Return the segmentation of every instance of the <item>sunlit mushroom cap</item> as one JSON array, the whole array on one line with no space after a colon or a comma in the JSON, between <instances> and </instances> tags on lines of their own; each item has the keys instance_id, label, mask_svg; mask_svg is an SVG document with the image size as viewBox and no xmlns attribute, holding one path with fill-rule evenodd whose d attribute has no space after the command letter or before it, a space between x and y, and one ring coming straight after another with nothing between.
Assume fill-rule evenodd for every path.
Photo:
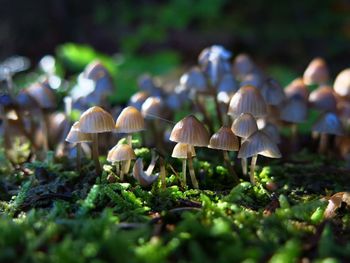
<instances>
[{"instance_id":1,"label":"sunlit mushroom cap","mask_svg":"<svg viewBox=\"0 0 350 263\"><path fill-rule=\"evenodd\" d=\"M79 128L81 132L88 133L98 133L109 132L114 130L114 120L110 113L109 113L100 107L98 106L94 106L85 111L81 116L79 122Z\"/></svg>"},{"instance_id":2,"label":"sunlit mushroom cap","mask_svg":"<svg viewBox=\"0 0 350 263\"><path fill-rule=\"evenodd\" d=\"M218 149L228 151L238 151L239 147L239 142L237 137L236 136L229 127L222 126L219 130L219 131L212 135L209 142L208 148Z\"/></svg>"},{"instance_id":3,"label":"sunlit mushroom cap","mask_svg":"<svg viewBox=\"0 0 350 263\"><path fill-rule=\"evenodd\" d=\"M77 143L86 142L90 142L92 141L91 134L87 133L80 132L79 127L79 122L75 122L72 126L65 140L66 141L70 143Z\"/></svg>"},{"instance_id":4,"label":"sunlit mushroom cap","mask_svg":"<svg viewBox=\"0 0 350 263\"><path fill-rule=\"evenodd\" d=\"M266 104L259 90L253 86L248 85L240 88L233 96L231 99L228 111L228 115L230 115L235 118L236 117L243 113L249 113L256 117L264 117L267 113L267 109Z\"/></svg>"},{"instance_id":5,"label":"sunlit mushroom cap","mask_svg":"<svg viewBox=\"0 0 350 263\"><path fill-rule=\"evenodd\" d=\"M109 76L108 70L106 68L101 62L96 60L90 63L89 63L84 71L84 76L87 78L95 81L104 77Z\"/></svg>"},{"instance_id":6,"label":"sunlit mushroom cap","mask_svg":"<svg viewBox=\"0 0 350 263\"><path fill-rule=\"evenodd\" d=\"M303 98L302 98L298 96L294 96L294 97L289 98L282 106L280 113L280 118L281 120L293 123L301 123L305 121L306 121L307 115L307 105Z\"/></svg>"},{"instance_id":7,"label":"sunlit mushroom cap","mask_svg":"<svg viewBox=\"0 0 350 263\"><path fill-rule=\"evenodd\" d=\"M191 145L190 145L183 143L177 143L174 148L171 156L174 158L183 159L187 159L187 153L190 148L191 153L191 157L195 157L196 155L195 148Z\"/></svg>"},{"instance_id":8,"label":"sunlit mushroom cap","mask_svg":"<svg viewBox=\"0 0 350 263\"><path fill-rule=\"evenodd\" d=\"M340 72L337 76L334 83L334 89L337 94L341 96L350 96L350 68L347 68Z\"/></svg>"},{"instance_id":9,"label":"sunlit mushroom cap","mask_svg":"<svg viewBox=\"0 0 350 263\"><path fill-rule=\"evenodd\" d=\"M317 122L313 125L312 130L321 133L331 134L338 135L343 135L344 131L340 120L338 116L334 113L329 112L321 115Z\"/></svg>"},{"instance_id":10,"label":"sunlit mushroom cap","mask_svg":"<svg viewBox=\"0 0 350 263\"><path fill-rule=\"evenodd\" d=\"M255 120L254 116L249 113L242 113L239 117L235 119L231 127L231 129L235 135L240 136L238 137L246 138L248 137L258 130L256 119Z\"/></svg>"},{"instance_id":11,"label":"sunlit mushroom cap","mask_svg":"<svg viewBox=\"0 0 350 263\"><path fill-rule=\"evenodd\" d=\"M283 89L281 85L275 80L271 78L268 78L264 83L261 90L261 93L265 101L268 105L272 105L276 106L280 104L285 98L286 97Z\"/></svg>"},{"instance_id":12,"label":"sunlit mushroom cap","mask_svg":"<svg viewBox=\"0 0 350 263\"><path fill-rule=\"evenodd\" d=\"M50 88L48 83L49 82L45 81L44 82L40 82L33 84L29 87L26 90L30 96L34 98L42 109L52 109L56 108L57 105L55 92Z\"/></svg>"},{"instance_id":13,"label":"sunlit mushroom cap","mask_svg":"<svg viewBox=\"0 0 350 263\"><path fill-rule=\"evenodd\" d=\"M309 101L314 108L324 111L336 111L337 103L336 98L334 94L334 92L332 88L328 86L321 86L315 90L310 93L309 97Z\"/></svg>"},{"instance_id":14,"label":"sunlit mushroom cap","mask_svg":"<svg viewBox=\"0 0 350 263\"><path fill-rule=\"evenodd\" d=\"M307 85L311 85L316 84L320 85L321 84L325 84L329 79L329 74L328 67L324 59L320 58L314 58L310 63L306 69L303 76L304 83Z\"/></svg>"},{"instance_id":15,"label":"sunlit mushroom cap","mask_svg":"<svg viewBox=\"0 0 350 263\"><path fill-rule=\"evenodd\" d=\"M148 97L145 102L142 104L141 111L142 114L145 119L154 119L158 117L163 117L165 116L164 111L165 106L163 100L159 97Z\"/></svg>"},{"instance_id":16,"label":"sunlit mushroom cap","mask_svg":"<svg viewBox=\"0 0 350 263\"><path fill-rule=\"evenodd\" d=\"M241 78L252 72L255 66L254 62L252 60L249 55L245 54L240 54L236 56L233 62L233 70L234 74L240 78Z\"/></svg>"},{"instance_id":17,"label":"sunlit mushroom cap","mask_svg":"<svg viewBox=\"0 0 350 263\"><path fill-rule=\"evenodd\" d=\"M175 142L179 142L189 144L194 146L207 147L209 140L209 134L204 125L193 115L189 115L178 122L173 128L170 136L170 140Z\"/></svg>"},{"instance_id":18,"label":"sunlit mushroom cap","mask_svg":"<svg viewBox=\"0 0 350 263\"><path fill-rule=\"evenodd\" d=\"M306 100L308 99L309 93L308 89L304 82L302 78L298 78L294 80L284 89L287 98L295 97L293 96L299 96Z\"/></svg>"},{"instance_id":19,"label":"sunlit mushroom cap","mask_svg":"<svg viewBox=\"0 0 350 263\"><path fill-rule=\"evenodd\" d=\"M263 132L258 130L244 141L244 143L242 144L238 154L238 158L247 158L251 157L255 155L262 155L271 158L280 158L281 154L276 144Z\"/></svg>"},{"instance_id":20,"label":"sunlit mushroom cap","mask_svg":"<svg viewBox=\"0 0 350 263\"><path fill-rule=\"evenodd\" d=\"M137 92L130 97L128 105L131 106L135 107L137 110L141 111L141 110L142 105L144 102L149 96L148 92L142 91L138 91L140 92Z\"/></svg>"},{"instance_id":21,"label":"sunlit mushroom cap","mask_svg":"<svg viewBox=\"0 0 350 263\"><path fill-rule=\"evenodd\" d=\"M117 144L110 150L109 151L107 157L107 161L112 163L117 162L123 161L132 160L136 158L136 156L133 149L127 144Z\"/></svg>"},{"instance_id":22,"label":"sunlit mushroom cap","mask_svg":"<svg viewBox=\"0 0 350 263\"><path fill-rule=\"evenodd\" d=\"M155 175L147 174L143 169L143 165L142 158L138 158L135 163L133 169L133 175L135 179L139 182L141 186L145 187L149 186L157 180L159 176L159 172Z\"/></svg>"},{"instance_id":23,"label":"sunlit mushroom cap","mask_svg":"<svg viewBox=\"0 0 350 263\"><path fill-rule=\"evenodd\" d=\"M145 126L144 121L144 119L140 111L138 111L135 107L129 106L125 108L124 108L118 117L116 121L116 131L120 133L132 133L144 130Z\"/></svg>"}]
</instances>

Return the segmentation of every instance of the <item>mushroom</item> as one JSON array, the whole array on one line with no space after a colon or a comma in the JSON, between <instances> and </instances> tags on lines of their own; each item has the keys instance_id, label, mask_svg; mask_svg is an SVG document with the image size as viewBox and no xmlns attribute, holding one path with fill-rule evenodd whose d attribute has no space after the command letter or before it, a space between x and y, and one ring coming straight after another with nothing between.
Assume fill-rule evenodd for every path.
<instances>
[{"instance_id":1,"label":"mushroom","mask_svg":"<svg viewBox=\"0 0 350 263\"><path fill-rule=\"evenodd\" d=\"M109 151L107 157L107 161L113 163L113 164L118 163L118 165L116 165L117 171L118 174L119 172L120 180L124 182L124 175L126 171L126 167L130 161L136 158L136 156L132 148L127 144L117 144Z\"/></svg>"},{"instance_id":2,"label":"mushroom","mask_svg":"<svg viewBox=\"0 0 350 263\"><path fill-rule=\"evenodd\" d=\"M278 127L275 124L268 122L262 127L261 131L262 131L267 135L277 144L281 143L281 138Z\"/></svg>"},{"instance_id":3,"label":"mushroom","mask_svg":"<svg viewBox=\"0 0 350 263\"><path fill-rule=\"evenodd\" d=\"M324 59L322 58L314 58L310 63L304 72L303 79L305 84L308 85L318 85L325 84L328 82L329 78L329 74L328 67Z\"/></svg>"},{"instance_id":4,"label":"mushroom","mask_svg":"<svg viewBox=\"0 0 350 263\"><path fill-rule=\"evenodd\" d=\"M194 146L205 147L208 145L209 140L209 136L208 132L203 124L193 115L189 115L181 120L174 126L170 136L170 140L175 142L179 142L187 144ZM187 156L189 170L193 187L195 188L199 188L197 180L195 176L195 172L193 167L192 154L188 147Z\"/></svg>"},{"instance_id":5,"label":"mushroom","mask_svg":"<svg viewBox=\"0 0 350 263\"><path fill-rule=\"evenodd\" d=\"M142 105L149 96L149 94L145 91L139 91L135 93L130 97L128 104L128 106L132 106L136 108L137 110L141 111L141 109Z\"/></svg>"},{"instance_id":6,"label":"mushroom","mask_svg":"<svg viewBox=\"0 0 350 263\"><path fill-rule=\"evenodd\" d=\"M338 74L334 82L333 88L334 86L334 90L339 96L346 97L350 98L350 68L346 68L348 69L345 69Z\"/></svg>"},{"instance_id":7,"label":"mushroom","mask_svg":"<svg viewBox=\"0 0 350 263\"><path fill-rule=\"evenodd\" d=\"M322 114L318 121L313 125L312 130L317 132L321 134L319 145L319 153L323 154L324 153L326 152L328 145L328 134L332 134L341 136L344 133L342 125L340 120L338 116L334 113L329 112L327 113Z\"/></svg>"},{"instance_id":8,"label":"mushroom","mask_svg":"<svg viewBox=\"0 0 350 263\"><path fill-rule=\"evenodd\" d=\"M311 106L320 111L325 112L330 111L335 112L337 107L337 103L336 98L334 92L332 88L328 86L320 86L320 87L310 93L309 97L309 101L311 104Z\"/></svg>"},{"instance_id":9,"label":"mushroom","mask_svg":"<svg viewBox=\"0 0 350 263\"><path fill-rule=\"evenodd\" d=\"M238 158L247 158L252 157L250 171L250 180L253 185L255 185L254 173L258 155L262 155L271 158L280 158L281 154L278 148L274 142L262 131L258 130L245 140L241 146L238 154Z\"/></svg>"},{"instance_id":10,"label":"mushroom","mask_svg":"<svg viewBox=\"0 0 350 263\"><path fill-rule=\"evenodd\" d=\"M174 158L181 159L182 163L183 182L185 186L186 184L186 167L187 163L186 161L188 156L188 152L189 150L191 154L191 158L195 157L196 155L194 147L191 145L190 145L183 143L177 143L174 148L171 156Z\"/></svg>"},{"instance_id":11,"label":"mushroom","mask_svg":"<svg viewBox=\"0 0 350 263\"><path fill-rule=\"evenodd\" d=\"M255 119L254 116L249 113L242 113L239 117L235 119L231 127L231 129L235 135L241 137L241 145L243 144L244 140L250 136L255 132L258 130L257 124ZM247 159L242 157L241 161L242 171L243 175L247 175Z\"/></svg>"},{"instance_id":12,"label":"mushroom","mask_svg":"<svg viewBox=\"0 0 350 263\"><path fill-rule=\"evenodd\" d=\"M226 164L231 175L233 176L235 183L239 182L237 175L234 170L229 157L228 152L229 151L238 151L239 147L239 144L238 139L229 127L223 126L216 133L211 136L208 147L210 148L222 150L223 152L223 157Z\"/></svg>"},{"instance_id":13,"label":"mushroom","mask_svg":"<svg viewBox=\"0 0 350 263\"><path fill-rule=\"evenodd\" d=\"M84 142L92 142L92 139L91 134L81 132L79 129L79 122L75 122L72 126L65 140L66 141L68 142L76 145L77 153L76 159L77 165L77 169L80 173L81 167L81 143Z\"/></svg>"},{"instance_id":14,"label":"mushroom","mask_svg":"<svg viewBox=\"0 0 350 263\"><path fill-rule=\"evenodd\" d=\"M285 94L286 94L287 98L292 98L290 97L298 96L302 98L306 101L308 100L309 92L307 87L304 82L302 78L297 78L291 82L284 90Z\"/></svg>"},{"instance_id":15,"label":"mushroom","mask_svg":"<svg viewBox=\"0 0 350 263\"><path fill-rule=\"evenodd\" d=\"M146 187L150 186L152 184L158 179L159 175L159 173L155 175L152 175L152 172L153 168L150 172L148 168L146 172L143 169L143 165L142 158L138 158L135 163L133 169L133 175L135 179L139 182L141 186Z\"/></svg>"},{"instance_id":16,"label":"mushroom","mask_svg":"<svg viewBox=\"0 0 350 263\"><path fill-rule=\"evenodd\" d=\"M90 133L92 138L92 154L95 165L96 172L98 176L101 174L101 168L99 160L98 143L98 133L110 132L114 130L115 126L113 117L110 114L100 107L94 106L85 111L81 116L79 122L79 130L84 133Z\"/></svg>"},{"instance_id":17,"label":"mushroom","mask_svg":"<svg viewBox=\"0 0 350 263\"><path fill-rule=\"evenodd\" d=\"M249 55L242 53L243 54L239 54L234 58L232 69L233 67L233 72L238 79L243 80L245 76L252 72L254 70L255 66L254 62L253 61Z\"/></svg>"}]
</instances>

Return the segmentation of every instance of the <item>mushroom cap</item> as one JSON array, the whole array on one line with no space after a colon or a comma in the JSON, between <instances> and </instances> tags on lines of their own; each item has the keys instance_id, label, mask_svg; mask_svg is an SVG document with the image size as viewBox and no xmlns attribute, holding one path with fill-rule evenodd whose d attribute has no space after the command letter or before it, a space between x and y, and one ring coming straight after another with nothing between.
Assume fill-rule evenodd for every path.
<instances>
[{"instance_id":1,"label":"mushroom cap","mask_svg":"<svg viewBox=\"0 0 350 263\"><path fill-rule=\"evenodd\" d=\"M147 119L154 119L158 117L164 117L164 110L165 106L163 100L159 97L150 97L146 99L142 105L141 109L141 113L144 118Z\"/></svg>"},{"instance_id":2,"label":"mushroom cap","mask_svg":"<svg viewBox=\"0 0 350 263\"><path fill-rule=\"evenodd\" d=\"M267 135L277 144L279 144L281 142L281 138L278 127L274 124L269 122L265 124L265 126L260 130L262 131Z\"/></svg>"},{"instance_id":3,"label":"mushroom cap","mask_svg":"<svg viewBox=\"0 0 350 263\"><path fill-rule=\"evenodd\" d=\"M271 78L267 78L265 81L261 90L261 94L268 105L272 105L276 106L280 104L281 104L281 102L285 100L286 97L284 91L282 87L276 80Z\"/></svg>"},{"instance_id":4,"label":"mushroom cap","mask_svg":"<svg viewBox=\"0 0 350 263\"><path fill-rule=\"evenodd\" d=\"M262 87L263 83L263 78L264 78L261 72L257 70L254 70L254 71L248 74L243 77L240 83L240 87L246 86L248 85L253 86L259 89Z\"/></svg>"},{"instance_id":5,"label":"mushroom cap","mask_svg":"<svg viewBox=\"0 0 350 263\"><path fill-rule=\"evenodd\" d=\"M314 108L324 111L336 111L337 105L336 97L332 88L328 86L321 86L315 90L310 93L309 97L309 101Z\"/></svg>"},{"instance_id":6,"label":"mushroom cap","mask_svg":"<svg viewBox=\"0 0 350 263\"><path fill-rule=\"evenodd\" d=\"M44 82L40 82L32 84L31 86L26 89L27 93L33 98L34 98L39 105L42 109L51 109L56 108L57 105L55 92L50 88L48 83L49 82L45 81Z\"/></svg>"},{"instance_id":7,"label":"mushroom cap","mask_svg":"<svg viewBox=\"0 0 350 263\"><path fill-rule=\"evenodd\" d=\"M254 116L249 113L242 113L239 117L235 119L231 127L231 129L235 135L240 136L238 137L246 138L248 137L258 130L256 119L255 120Z\"/></svg>"},{"instance_id":8,"label":"mushroom cap","mask_svg":"<svg viewBox=\"0 0 350 263\"><path fill-rule=\"evenodd\" d=\"M248 158L257 155L261 155L272 158L280 158L281 154L276 144L263 132L259 130L258 130L244 141L240 149L238 154L238 158Z\"/></svg>"},{"instance_id":9,"label":"mushroom cap","mask_svg":"<svg viewBox=\"0 0 350 263\"><path fill-rule=\"evenodd\" d=\"M79 128L81 132L86 133L98 133L109 132L114 130L114 120L110 113L109 113L100 107L98 106L94 106L85 111L81 116L79 122Z\"/></svg>"},{"instance_id":10,"label":"mushroom cap","mask_svg":"<svg viewBox=\"0 0 350 263\"><path fill-rule=\"evenodd\" d=\"M209 143L208 148L218 149L228 151L238 151L239 147L239 142L237 137L236 136L229 127L222 126L216 133L211 136Z\"/></svg>"},{"instance_id":11,"label":"mushroom cap","mask_svg":"<svg viewBox=\"0 0 350 263\"><path fill-rule=\"evenodd\" d=\"M281 120L293 123L301 123L305 121L306 121L308 111L306 102L305 102L303 98L298 96L294 96L294 97L289 98L282 106L280 113L280 118Z\"/></svg>"},{"instance_id":12,"label":"mushroom cap","mask_svg":"<svg viewBox=\"0 0 350 263\"><path fill-rule=\"evenodd\" d=\"M191 145L183 143L177 143L174 148L171 156L174 158L183 159L187 159L187 153L190 148L191 153L191 157L195 157L196 155L195 148Z\"/></svg>"},{"instance_id":13,"label":"mushroom cap","mask_svg":"<svg viewBox=\"0 0 350 263\"><path fill-rule=\"evenodd\" d=\"M340 72L337 76L334 83L334 89L337 94L341 96L350 96L350 68L347 68Z\"/></svg>"},{"instance_id":14,"label":"mushroom cap","mask_svg":"<svg viewBox=\"0 0 350 263\"><path fill-rule=\"evenodd\" d=\"M124 108L118 117L116 121L116 131L120 133L132 133L144 130L145 126L144 119L141 113L136 108L132 106L127 106L129 107Z\"/></svg>"},{"instance_id":15,"label":"mushroom cap","mask_svg":"<svg viewBox=\"0 0 350 263\"><path fill-rule=\"evenodd\" d=\"M149 96L149 93L145 91L138 91L131 96L129 100L128 106L132 106L136 108L137 110L141 111L141 109L142 105Z\"/></svg>"},{"instance_id":16,"label":"mushroom cap","mask_svg":"<svg viewBox=\"0 0 350 263\"><path fill-rule=\"evenodd\" d=\"M207 147L209 140L209 134L204 125L193 115L189 115L184 118L177 123L173 128L171 132L170 139L171 141L184 143L189 144L194 146Z\"/></svg>"},{"instance_id":17,"label":"mushroom cap","mask_svg":"<svg viewBox=\"0 0 350 263\"><path fill-rule=\"evenodd\" d=\"M320 117L313 126L311 130L321 133L332 134L339 135L343 135L344 131L340 120L336 113L329 112L321 115Z\"/></svg>"},{"instance_id":18,"label":"mushroom cap","mask_svg":"<svg viewBox=\"0 0 350 263\"><path fill-rule=\"evenodd\" d=\"M70 143L77 143L86 142L90 142L92 141L91 134L87 133L84 133L79 130L79 122L75 122L72 126L65 140L66 141Z\"/></svg>"},{"instance_id":19,"label":"mushroom cap","mask_svg":"<svg viewBox=\"0 0 350 263\"><path fill-rule=\"evenodd\" d=\"M249 113L256 117L264 117L267 113L267 109L266 104L259 90L253 86L248 85L240 88L232 97L229 105L228 114L234 117L236 117L243 113Z\"/></svg>"},{"instance_id":20,"label":"mushroom cap","mask_svg":"<svg viewBox=\"0 0 350 263\"><path fill-rule=\"evenodd\" d=\"M249 55L242 53L243 54L238 54L235 58L233 62L233 71L235 75L241 78L252 72L255 67L255 65Z\"/></svg>"},{"instance_id":21,"label":"mushroom cap","mask_svg":"<svg viewBox=\"0 0 350 263\"><path fill-rule=\"evenodd\" d=\"M84 71L84 77L87 77L85 78L93 80L95 81L104 77L109 76L108 70L106 68L100 61L96 60L94 61L93 61L87 65Z\"/></svg>"},{"instance_id":22,"label":"mushroom cap","mask_svg":"<svg viewBox=\"0 0 350 263\"><path fill-rule=\"evenodd\" d=\"M297 78L291 82L284 90L287 97L288 98L296 96L299 96L303 98L306 100L308 99L309 93L308 89L304 82L302 78Z\"/></svg>"},{"instance_id":23,"label":"mushroom cap","mask_svg":"<svg viewBox=\"0 0 350 263\"><path fill-rule=\"evenodd\" d=\"M223 91L231 93L235 93L239 88L238 84L232 73L227 73L225 74L224 74L219 82L218 87L218 92Z\"/></svg>"},{"instance_id":24,"label":"mushroom cap","mask_svg":"<svg viewBox=\"0 0 350 263\"><path fill-rule=\"evenodd\" d=\"M199 68L195 67L194 67L180 77L180 84L188 90L203 91L205 91L207 89L207 85L205 77L203 73Z\"/></svg>"},{"instance_id":25,"label":"mushroom cap","mask_svg":"<svg viewBox=\"0 0 350 263\"><path fill-rule=\"evenodd\" d=\"M110 150L109 151L107 157L107 161L112 163L117 162L131 160L136 159L136 156L133 149L128 145L126 144L117 144Z\"/></svg>"},{"instance_id":26,"label":"mushroom cap","mask_svg":"<svg viewBox=\"0 0 350 263\"><path fill-rule=\"evenodd\" d=\"M310 63L304 72L303 79L305 84L308 85L319 84L317 85L324 84L329 80L329 74L328 67L324 59L322 58L314 58Z\"/></svg>"},{"instance_id":27,"label":"mushroom cap","mask_svg":"<svg viewBox=\"0 0 350 263\"><path fill-rule=\"evenodd\" d=\"M135 179L139 182L141 186L145 187L149 186L157 180L159 176L159 172L155 175L148 175L143 169L143 165L142 158L138 158L135 163L133 169L133 175Z\"/></svg>"}]
</instances>

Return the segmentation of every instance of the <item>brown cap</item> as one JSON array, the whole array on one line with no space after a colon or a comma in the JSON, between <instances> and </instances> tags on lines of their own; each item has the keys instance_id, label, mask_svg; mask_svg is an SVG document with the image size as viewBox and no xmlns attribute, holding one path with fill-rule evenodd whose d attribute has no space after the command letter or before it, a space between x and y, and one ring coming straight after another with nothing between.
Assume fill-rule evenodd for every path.
<instances>
[{"instance_id":1,"label":"brown cap","mask_svg":"<svg viewBox=\"0 0 350 263\"><path fill-rule=\"evenodd\" d=\"M268 105L272 105L276 106L280 104L285 98L286 97L284 91L282 87L275 79L271 78L267 78L264 83L261 90L261 93L265 101Z\"/></svg>"},{"instance_id":2,"label":"brown cap","mask_svg":"<svg viewBox=\"0 0 350 263\"><path fill-rule=\"evenodd\" d=\"M158 117L165 117L165 110L164 112L165 106L163 100L159 97L149 97L149 99L148 97L142 105L141 110L141 112L142 114L145 119L154 119Z\"/></svg>"},{"instance_id":3,"label":"brown cap","mask_svg":"<svg viewBox=\"0 0 350 263\"><path fill-rule=\"evenodd\" d=\"M302 78L298 78L294 80L284 89L287 98L298 96L302 97L305 100L307 100L309 95L309 91Z\"/></svg>"},{"instance_id":4,"label":"brown cap","mask_svg":"<svg viewBox=\"0 0 350 263\"><path fill-rule=\"evenodd\" d=\"M218 149L228 151L238 151L239 147L239 143L238 139L229 127L222 126L219 130L219 131L212 135L209 142L208 148Z\"/></svg>"},{"instance_id":5,"label":"brown cap","mask_svg":"<svg viewBox=\"0 0 350 263\"><path fill-rule=\"evenodd\" d=\"M339 135L343 135L344 131L340 120L336 114L334 113L329 112L321 115L317 122L313 125L312 130L321 133L332 134Z\"/></svg>"},{"instance_id":6,"label":"brown cap","mask_svg":"<svg viewBox=\"0 0 350 263\"><path fill-rule=\"evenodd\" d=\"M329 79L329 74L328 67L324 59L322 58L314 58L310 63L306 69L303 76L304 82L307 85L319 84L318 85L327 83Z\"/></svg>"},{"instance_id":7,"label":"brown cap","mask_svg":"<svg viewBox=\"0 0 350 263\"><path fill-rule=\"evenodd\" d=\"M235 118L236 117L243 113L249 113L256 117L264 117L267 113L267 109L266 104L259 90L253 86L248 85L242 87L235 93L231 99L229 107L228 114Z\"/></svg>"},{"instance_id":8,"label":"brown cap","mask_svg":"<svg viewBox=\"0 0 350 263\"><path fill-rule=\"evenodd\" d=\"M95 81L99 79L109 75L108 71L106 68L100 61L96 60L87 65L86 69L84 71L84 76L87 78Z\"/></svg>"},{"instance_id":9,"label":"brown cap","mask_svg":"<svg viewBox=\"0 0 350 263\"><path fill-rule=\"evenodd\" d=\"M28 88L26 90L29 95L34 98L42 109L52 109L56 108L57 105L55 92L51 89L47 81L43 81L45 82L39 82L32 85Z\"/></svg>"},{"instance_id":10,"label":"brown cap","mask_svg":"<svg viewBox=\"0 0 350 263\"><path fill-rule=\"evenodd\" d=\"M116 131L120 133L132 133L144 130L145 126L144 121L144 119L142 115L135 107L129 106L125 108L124 108L118 117L116 121Z\"/></svg>"},{"instance_id":11,"label":"brown cap","mask_svg":"<svg viewBox=\"0 0 350 263\"><path fill-rule=\"evenodd\" d=\"M79 122L75 122L72 126L65 140L66 141L70 143L77 143L86 142L90 142L92 141L91 134L87 133L80 132L79 129Z\"/></svg>"},{"instance_id":12,"label":"brown cap","mask_svg":"<svg viewBox=\"0 0 350 263\"><path fill-rule=\"evenodd\" d=\"M254 116L249 113L242 113L239 117L235 119L232 125L231 129L235 135L240 136L238 137L246 138L248 137L258 130L256 119L255 120Z\"/></svg>"},{"instance_id":13,"label":"brown cap","mask_svg":"<svg viewBox=\"0 0 350 263\"><path fill-rule=\"evenodd\" d=\"M179 142L189 144L194 146L207 147L209 140L209 136L208 132L203 124L193 115L189 115L178 122L173 128L170 136L170 140L175 142Z\"/></svg>"},{"instance_id":14,"label":"brown cap","mask_svg":"<svg viewBox=\"0 0 350 263\"><path fill-rule=\"evenodd\" d=\"M326 111L332 111L332 112L336 111L337 103L336 98L334 92L332 88L328 86L321 86L315 90L310 93L309 97L309 101L313 107L319 110Z\"/></svg>"},{"instance_id":15,"label":"brown cap","mask_svg":"<svg viewBox=\"0 0 350 263\"><path fill-rule=\"evenodd\" d=\"M194 147L191 145L190 145L183 143L177 143L174 148L171 156L174 158L183 159L187 159L187 153L189 148L191 152L191 157L195 157L196 155L196 153Z\"/></svg>"},{"instance_id":16,"label":"brown cap","mask_svg":"<svg viewBox=\"0 0 350 263\"><path fill-rule=\"evenodd\" d=\"M107 157L107 161L112 163L117 162L123 161L132 160L136 158L136 156L133 149L128 145L126 144L117 144L110 150L109 151Z\"/></svg>"},{"instance_id":17,"label":"brown cap","mask_svg":"<svg viewBox=\"0 0 350 263\"><path fill-rule=\"evenodd\" d=\"M242 145L238 154L238 158L247 158L251 157L255 155L261 155L272 158L280 158L281 154L277 146L264 132L260 131L256 131L256 132L246 139Z\"/></svg>"},{"instance_id":18,"label":"brown cap","mask_svg":"<svg viewBox=\"0 0 350 263\"><path fill-rule=\"evenodd\" d=\"M306 121L308 111L306 101L305 103L304 99L298 96L296 96L288 99L282 106L280 114L280 118L281 120L293 123L300 123Z\"/></svg>"},{"instance_id":19,"label":"brown cap","mask_svg":"<svg viewBox=\"0 0 350 263\"><path fill-rule=\"evenodd\" d=\"M109 113L100 107L98 106L94 106L85 111L81 116L79 122L79 128L81 132L88 133L98 133L109 132L114 130L114 120L110 113Z\"/></svg>"},{"instance_id":20,"label":"brown cap","mask_svg":"<svg viewBox=\"0 0 350 263\"><path fill-rule=\"evenodd\" d=\"M340 72L337 76L334 83L334 89L337 94L341 96L350 96L350 68L347 68Z\"/></svg>"}]
</instances>

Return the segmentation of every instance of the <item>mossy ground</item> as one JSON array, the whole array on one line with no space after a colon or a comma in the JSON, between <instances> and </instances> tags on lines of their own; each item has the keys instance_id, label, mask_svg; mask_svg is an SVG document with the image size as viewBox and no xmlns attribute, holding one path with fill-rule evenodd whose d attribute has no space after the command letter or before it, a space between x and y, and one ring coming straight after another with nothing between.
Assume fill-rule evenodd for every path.
<instances>
[{"instance_id":1,"label":"mossy ground","mask_svg":"<svg viewBox=\"0 0 350 263\"><path fill-rule=\"evenodd\" d=\"M106 178L115 169L105 164L103 176L96 179L91 161L85 159L83 172L76 174L73 161L65 159L52 161L49 155L46 161L15 167L10 173L2 159L0 186L1 190L0 251L0 262L201 262L300 262L303 258L316 262L347 262L350 258L350 215L346 207L341 207L334 219L326 220L323 215L328 202L325 197L341 191L350 191L350 174L342 162L336 162L304 151L289 160L268 162L262 158L256 174L257 186L252 186L245 177L238 186L233 187L233 180L222 165L219 155L212 155L205 151L199 152L195 166L202 190L196 190L182 187L178 178L181 165L175 160L167 160L167 190L161 190L160 182L149 189L143 189L130 177L123 183L109 183ZM135 152L146 160L151 156L147 148ZM275 191L267 190L266 182L274 181Z\"/></svg>"}]
</instances>

